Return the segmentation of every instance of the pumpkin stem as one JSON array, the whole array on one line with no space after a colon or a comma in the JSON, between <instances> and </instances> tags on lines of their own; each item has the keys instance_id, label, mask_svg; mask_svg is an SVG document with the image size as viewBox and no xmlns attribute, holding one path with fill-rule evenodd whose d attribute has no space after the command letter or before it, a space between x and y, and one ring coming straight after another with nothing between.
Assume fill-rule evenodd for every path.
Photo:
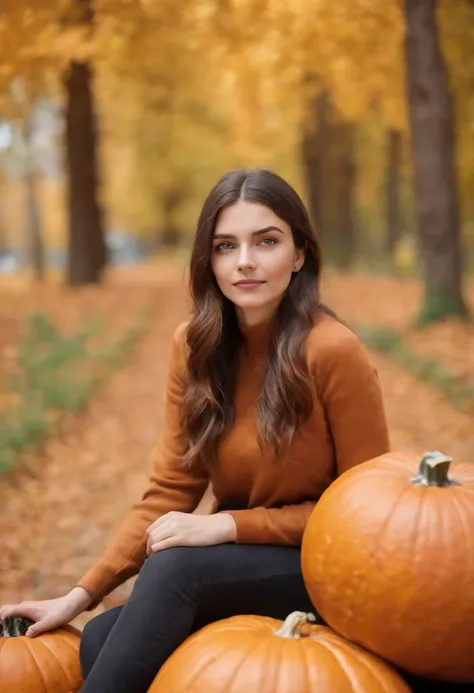
<instances>
[{"instance_id":1,"label":"pumpkin stem","mask_svg":"<svg viewBox=\"0 0 474 693\"><path fill-rule=\"evenodd\" d=\"M448 476L449 468L453 458L449 457L438 451L433 451L427 453L422 457L417 474L411 478L410 482L416 485L442 487L460 484L456 480Z\"/></svg>"},{"instance_id":2,"label":"pumpkin stem","mask_svg":"<svg viewBox=\"0 0 474 693\"><path fill-rule=\"evenodd\" d=\"M7 637L17 637L24 636L29 627L35 622L25 617L6 617L0 624L0 636Z\"/></svg>"},{"instance_id":3,"label":"pumpkin stem","mask_svg":"<svg viewBox=\"0 0 474 693\"><path fill-rule=\"evenodd\" d=\"M311 623L316 621L316 616L311 613L307 613L299 611L294 611L285 620L281 628L276 631L275 635L286 638L295 639L299 639L307 636L297 630L302 625L306 623Z\"/></svg>"}]
</instances>

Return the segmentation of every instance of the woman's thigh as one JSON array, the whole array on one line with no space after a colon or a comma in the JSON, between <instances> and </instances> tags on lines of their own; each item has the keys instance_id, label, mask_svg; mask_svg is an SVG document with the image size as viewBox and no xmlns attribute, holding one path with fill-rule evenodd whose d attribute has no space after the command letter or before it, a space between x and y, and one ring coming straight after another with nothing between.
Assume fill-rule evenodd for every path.
<instances>
[{"instance_id":1,"label":"woman's thigh","mask_svg":"<svg viewBox=\"0 0 474 693\"><path fill-rule=\"evenodd\" d=\"M292 611L298 610L315 612L305 587L301 571L301 553L299 548L291 547L260 545L242 545L226 544L213 547L205 547L194 555L199 566L190 568L199 584L197 610L193 631L208 623L235 615L244 614L254 614L283 619Z\"/></svg>"},{"instance_id":2,"label":"woman's thigh","mask_svg":"<svg viewBox=\"0 0 474 693\"><path fill-rule=\"evenodd\" d=\"M193 630L204 624L233 615L250 613L284 619L293 610L314 610L305 588L301 572L300 549L292 547L226 544L207 547L175 547L153 555L147 559L133 590L135 600L139 589L141 603L149 604L152 609L174 592L183 589L196 595L196 613ZM93 618L84 628L83 638L92 652L100 650L123 609L120 605Z\"/></svg>"}]
</instances>

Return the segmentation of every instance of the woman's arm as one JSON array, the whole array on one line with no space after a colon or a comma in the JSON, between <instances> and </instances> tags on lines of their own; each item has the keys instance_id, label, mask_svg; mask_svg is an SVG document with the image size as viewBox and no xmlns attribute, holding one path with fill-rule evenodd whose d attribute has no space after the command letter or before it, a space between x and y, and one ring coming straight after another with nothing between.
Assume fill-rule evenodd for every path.
<instances>
[{"instance_id":1,"label":"woman's arm","mask_svg":"<svg viewBox=\"0 0 474 693\"><path fill-rule=\"evenodd\" d=\"M333 440L338 475L358 464L389 451L390 447L388 431L379 379L366 350L356 335L343 325L333 323L332 328L322 335L315 331L314 342L309 344L309 364L314 376ZM261 507L246 510L230 511L236 523L236 543L250 543L300 545L307 521L316 502L310 502L269 509Z\"/></svg>"},{"instance_id":2,"label":"woman's arm","mask_svg":"<svg viewBox=\"0 0 474 693\"><path fill-rule=\"evenodd\" d=\"M388 452L390 448L389 434L380 384L377 372L371 362L367 350L357 336L344 326L340 324L341 332L325 345L324 358L321 358L318 377L322 399L334 444L338 476L358 464Z\"/></svg>"},{"instance_id":3,"label":"woman's arm","mask_svg":"<svg viewBox=\"0 0 474 693\"><path fill-rule=\"evenodd\" d=\"M184 342L185 324L181 324L176 330L173 337L171 358L165 394L164 430L160 447L155 453L148 486L140 501L135 504L128 516L119 528L115 538L102 557L83 577L76 585L85 589L94 600L87 610L93 609L109 593L123 582L137 573L147 556L146 552L147 540L146 529L160 516L170 511L193 512L199 503L208 485L208 477L204 470L186 470L182 464L182 456L185 450L185 441L181 431L179 414L182 398L182 387L180 378L184 365Z\"/></svg>"}]
</instances>

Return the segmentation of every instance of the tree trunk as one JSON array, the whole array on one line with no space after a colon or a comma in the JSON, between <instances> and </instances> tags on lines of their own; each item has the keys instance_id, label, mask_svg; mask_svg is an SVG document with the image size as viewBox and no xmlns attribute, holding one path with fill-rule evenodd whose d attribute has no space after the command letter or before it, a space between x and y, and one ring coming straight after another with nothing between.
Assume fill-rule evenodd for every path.
<instances>
[{"instance_id":1,"label":"tree trunk","mask_svg":"<svg viewBox=\"0 0 474 693\"><path fill-rule=\"evenodd\" d=\"M356 252L356 203L355 199L357 170L355 158L355 128L352 122L341 120L334 120L331 129L330 168L331 174L328 178L327 199L330 204L328 231L326 245L329 255L337 267L341 269L347 269L354 263Z\"/></svg>"},{"instance_id":2,"label":"tree trunk","mask_svg":"<svg viewBox=\"0 0 474 693\"><path fill-rule=\"evenodd\" d=\"M162 220L162 227L158 237L158 243L168 249L174 249L179 245L181 233L176 223L176 211L186 196L182 188L175 187L166 189L162 196L163 213Z\"/></svg>"},{"instance_id":3,"label":"tree trunk","mask_svg":"<svg viewBox=\"0 0 474 693\"><path fill-rule=\"evenodd\" d=\"M25 176L25 187L26 205L28 220L28 230L29 252L30 259L35 279L41 282L44 278L44 247L42 235L42 229L40 209L38 204L37 185L38 174L34 171L28 171Z\"/></svg>"},{"instance_id":4,"label":"tree trunk","mask_svg":"<svg viewBox=\"0 0 474 693\"><path fill-rule=\"evenodd\" d=\"M27 231L29 258L35 279L41 282L44 278L44 246L42 234L42 228L41 215L37 189L38 175L36 168L35 157L33 149L34 121L34 107L32 107L29 113L25 115L23 130L23 136L25 148L24 175L25 204L27 219Z\"/></svg>"},{"instance_id":5,"label":"tree trunk","mask_svg":"<svg viewBox=\"0 0 474 693\"><path fill-rule=\"evenodd\" d=\"M34 103L25 117L23 124L23 139L25 150L23 177L25 196L25 203L27 222L28 255L35 279L42 282L44 278L44 249L40 206L38 200L38 173L36 166L34 147L33 142L35 122L35 108Z\"/></svg>"},{"instance_id":6,"label":"tree trunk","mask_svg":"<svg viewBox=\"0 0 474 693\"><path fill-rule=\"evenodd\" d=\"M67 93L66 126L66 142L68 177L69 232L68 255L68 283L75 285L100 282L101 273L107 262L107 256L101 211L98 199L99 178L98 167L96 119L94 109L92 86L92 71L89 64L73 61L70 66L66 81ZM91 24L92 20L89 0L75 0L85 9L84 20Z\"/></svg>"},{"instance_id":7,"label":"tree trunk","mask_svg":"<svg viewBox=\"0 0 474 693\"><path fill-rule=\"evenodd\" d=\"M384 200L386 227L385 249L389 258L393 263L395 248L401 234L400 180L401 176L402 152L402 136L400 131L390 128L387 132L386 147L387 145L386 171L384 191Z\"/></svg>"},{"instance_id":8,"label":"tree trunk","mask_svg":"<svg viewBox=\"0 0 474 693\"><path fill-rule=\"evenodd\" d=\"M346 268L352 263L355 253L355 191L356 169L354 151L354 124L340 119L332 106L329 92L321 91L311 104L310 122L304 127L301 145L301 152L308 196L310 214L319 236L323 251L330 261L340 268Z\"/></svg>"},{"instance_id":9,"label":"tree trunk","mask_svg":"<svg viewBox=\"0 0 474 693\"><path fill-rule=\"evenodd\" d=\"M462 293L462 254L458 194L454 158L454 132L452 98L444 59L441 51L436 24L436 0L405 0L406 24L405 44L407 72L408 106L412 140L415 187L415 205L425 289L424 304L419 317L420 322L439 320L450 315L466 316L467 312Z\"/></svg>"},{"instance_id":10,"label":"tree trunk","mask_svg":"<svg viewBox=\"0 0 474 693\"><path fill-rule=\"evenodd\" d=\"M0 183L0 255L6 252L8 248L7 239L7 231L4 218L3 211L3 202L1 192L2 194L1 185L1 180Z\"/></svg>"},{"instance_id":11,"label":"tree trunk","mask_svg":"<svg viewBox=\"0 0 474 693\"><path fill-rule=\"evenodd\" d=\"M323 175L325 145L327 146L329 127L329 95L327 91L321 91L313 100L311 104L310 120L303 128L301 144L301 153L308 197L310 215L320 240L325 236L323 203L324 197L324 173Z\"/></svg>"}]
</instances>

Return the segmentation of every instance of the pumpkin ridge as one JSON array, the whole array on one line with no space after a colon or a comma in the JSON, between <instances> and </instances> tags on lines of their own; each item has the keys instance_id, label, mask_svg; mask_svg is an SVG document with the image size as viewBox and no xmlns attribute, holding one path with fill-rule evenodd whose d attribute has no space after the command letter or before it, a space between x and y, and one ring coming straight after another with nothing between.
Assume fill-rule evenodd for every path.
<instances>
[{"instance_id":1,"label":"pumpkin ridge","mask_svg":"<svg viewBox=\"0 0 474 693\"><path fill-rule=\"evenodd\" d=\"M250 615L229 616L229 623L226 624L224 619L220 622L218 621L204 626L203 630L209 626L212 626L213 631L216 633L222 632L227 633L230 631L237 633L244 630L246 633L249 626L258 631L268 633L269 628L272 632L274 627L278 624L278 620L273 618L264 616L260 617L263 622L255 623L255 616Z\"/></svg>"},{"instance_id":2,"label":"pumpkin ridge","mask_svg":"<svg viewBox=\"0 0 474 693\"><path fill-rule=\"evenodd\" d=\"M311 690L311 682L309 678L309 673L308 660L306 654L307 647L303 647L299 648L300 650L299 655L300 653L300 658L302 662L302 666L300 668L304 673L304 690L308 691Z\"/></svg>"},{"instance_id":3,"label":"pumpkin ridge","mask_svg":"<svg viewBox=\"0 0 474 693\"><path fill-rule=\"evenodd\" d=\"M218 651L210 659L203 663L201 667L197 671L197 673L193 673L193 684L197 682L198 678L207 667L215 663L221 654L221 650ZM165 688L166 681L169 674L173 677L174 673L171 660L166 660L161 671L161 685ZM189 649L193 647L195 643L195 639L190 636L179 647L180 653L184 655ZM198 630L197 634L201 635Z\"/></svg>"},{"instance_id":4,"label":"pumpkin ridge","mask_svg":"<svg viewBox=\"0 0 474 693\"><path fill-rule=\"evenodd\" d=\"M379 676L380 673L374 665L373 667L374 662L368 657L367 657L365 652L359 652L360 646L353 643L351 644L341 639L337 640L333 637L329 637L328 641L331 645L332 643L344 653L345 651L357 660L357 662L367 669L381 685L382 693L390 693L390 689L387 689L385 680ZM385 663L383 659L380 663ZM390 668L388 664L386 668Z\"/></svg>"},{"instance_id":5,"label":"pumpkin ridge","mask_svg":"<svg viewBox=\"0 0 474 693\"><path fill-rule=\"evenodd\" d=\"M278 691L278 676L280 673L282 664L285 654L285 639L279 637L280 643L279 641L279 646L275 656L276 665L274 668L274 689L272 690Z\"/></svg>"},{"instance_id":6,"label":"pumpkin ridge","mask_svg":"<svg viewBox=\"0 0 474 693\"><path fill-rule=\"evenodd\" d=\"M228 680L226 689L226 693L232 693L232 687L234 686L242 666L242 662L248 658L250 653L254 654L260 649L264 646L268 646L268 640L263 640L262 642L258 643L256 648L253 643L249 649L245 649L244 654L240 656L239 661L231 675L230 679Z\"/></svg>"},{"instance_id":7,"label":"pumpkin ridge","mask_svg":"<svg viewBox=\"0 0 474 693\"><path fill-rule=\"evenodd\" d=\"M390 522L399 508L403 500L405 499L407 492L410 488L408 485L395 499L394 505L388 514L378 532L377 533L376 542L372 545L371 554L372 554L371 558L379 554L380 545L384 543L388 532Z\"/></svg>"},{"instance_id":8,"label":"pumpkin ridge","mask_svg":"<svg viewBox=\"0 0 474 693\"><path fill-rule=\"evenodd\" d=\"M196 685L198 683L199 679L203 674L210 666L214 665L219 658L222 655L222 651L226 648L222 648L205 662L202 665L197 671L198 672L193 672L193 681ZM194 689L194 684L192 684L192 688L190 689L190 693L192 693L193 687Z\"/></svg>"},{"instance_id":9,"label":"pumpkin ridge","mask_svg":"<svg viewBox=\"0 0 474 693\"><path fill-rule=\"evenodd\" d=\"M312 689L312 683L315 681L310 680L310 672L313 672L313 668L310 665L310 661L308 655L310 650L304 646L299 649L301 649L301 654L303 661L303 669L306 673L306 680L307 684L304 690L311 691ZM318 640L314 642L319 642Z\"/></svg>"},{"instance_id":10,"label":"pumpkin ridge","mask_svg":"<svg viewBox=\"0 0 474 693\"><path fill-rule=\"evenodd\" d=\"M41 680L41 685L44 686L44 693L48 693L46 682L44 678L42 670L38 663L31 646L30 642L25 642L24 645L25 645L24 650L29 656L31 660L34 664L39 673L38 679ZM31 638L26 638L29 640Z\"/></svg>"},{"instance_id":11,"label":"pumpkin ridge","mask_svg":"<svg viewBox=\"0 0 474 693\"><path fill-rule=\"evenodd\" d=\"M325 639L321 639L319 642L322 647L326 649L335 660L344 673L351 684L352 684L352 680L345 666L341 661L339 654L337 651L337 645L335 649L330 642ZM364 693L363 689L359 687L357 680L356 681L357 689L354 689L354 693ZM358 659L358 655L356 658Z\"/></svg>"},{"instance_id":12,"label":"pumpkin ridge","mask_svg":"<svg viewBox=\"0 0 474 693\"><path fill-rule=\"evenodd\" d=\"M50 638L48 638L43 640L39 641L48 651L60 666L63 672L69 683L71 688L73 687L75 682L71 678L70 673L64 668L63 663L63 656L61 652L57 653L54 649L49 646ZM68 638L61 641L61 646L66 643L69 646L74 650L74 654L78 657L78 650L73 647L72 643L68 642Z\"/></svg>"},{"instance_id":13,"label":"pumpkin ridge","mask_svg":"<svg viewBox=\"0 0 474 693\"><path fill-rule=\"evenodd\" d=\"M459 526L462 527L466 543L470 541L472 535L467 524L465 519L464 514L460 508L461 503L465 502L462 499L461 494L457 493L453 494L454 498L454 502L452 506L454 508L459 520ZM467 570L462 573L466 576L470 576L470 582L472 579L472 571Z\"/></svg>"},{"instance_id":14,"label":"pumpkin ridge","mask_svg":"<svg viewBox=\"0 0 474 693\"><path fill-rule=\"evenodd\" d=\"M411 556L415 558L412 562L413 567L416 572L418 571L418 563L421 555L421 551L419 551L419 544L425 535L422 529L423 524L422 519L425 508L428 495L427 493L422 493L418 509L416 518L414 535L413 537L414 541ZM415 487L418 489L424 487Z\"/></svg>"}]
</instances>

